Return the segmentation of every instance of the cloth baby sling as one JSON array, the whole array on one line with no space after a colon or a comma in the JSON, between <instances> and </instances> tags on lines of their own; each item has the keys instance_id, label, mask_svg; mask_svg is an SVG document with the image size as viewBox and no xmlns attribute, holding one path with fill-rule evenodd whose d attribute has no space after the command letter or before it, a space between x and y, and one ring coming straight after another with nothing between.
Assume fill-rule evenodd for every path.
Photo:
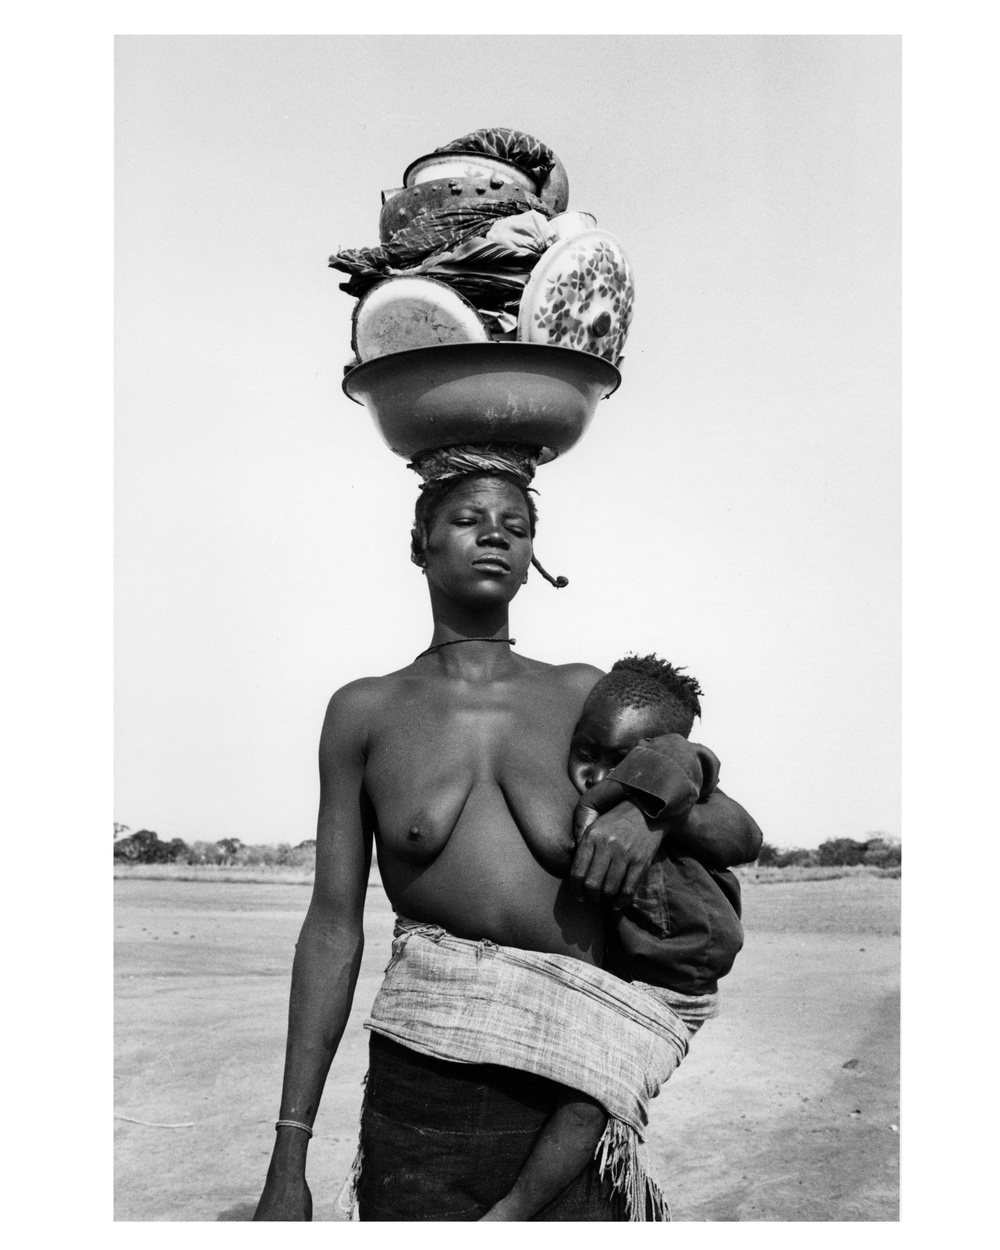
<instances>
[{"instance_id":1,"label":"cloth baby sling","mask_svg":"<svg viewBox=\"0 0 1000 1250\"><path fill-rule=\"evenodd\" d=\"M649 1103L686 1054L692 1032L675 1010L644 986L627 983L601 969L571 958L455 937L441 927L398 918L392 956L365 1027L423 1054L454 1062L498 1065L533 1073L592 1096L608 1111L609 1120L595 1155L598 1171L622 1195L629 1221L670 1220L668 1203L651 1173L644 1143ZM357 1219L356 1188L364 1162L360 1147L340 1199L341 1210ZM708 1006L692 1002L696 1016Z\"/></svg>"}]
</instances>

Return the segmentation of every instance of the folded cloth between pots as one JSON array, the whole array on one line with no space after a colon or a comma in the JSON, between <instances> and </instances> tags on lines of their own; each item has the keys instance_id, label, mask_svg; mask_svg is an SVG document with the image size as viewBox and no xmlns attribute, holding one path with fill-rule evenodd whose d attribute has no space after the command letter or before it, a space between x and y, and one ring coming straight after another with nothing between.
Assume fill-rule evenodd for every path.
<instances>
[{"instance_id":1,"label":"folded cloth between pots","mask_svg":"<svg viewBox=\"0 0 1000 1250\"><path fill-rule=\"evenodd\" d=\"M347 282L339 287L350 295L360 296L376 282L400 272L412 273L428 258L451 252L467 241L486 234L495 223L507 217L524 215L524 204L511 201L483 201L471 206L429 212L399 232L388 242L378 247L340 250L329 258L329 266L350 274ZM530 206L543 217L550 215L545 205L533 195L525 194Z\"/></svg>"},{"instance_id":2,"label":"folded cloth between pots","mask_svg":"<svg viewBox=\"0 0 1000 1250\"><path fill-rule=\"evenodd\" d=\"M542 214L533 210L515 214L495 222L485 234L468 239L452 250L427 259L409 272L430 273L437 277L437 272L459 272L465 269L474 272L492 273L496 271L528 274L541 255L555 241L548 219Z\"/></svg>"},{"instance_id":3,"label":"folded cloth between pots","mask_svg":"<svg viewBox=\"0 0 1000 1250\"><path fill-rule=\"evenodd\" d=\"M502 321L504 305L518 305L534 266L553 241L547 218L539 212L529 211L510 216L494 223L484 235L467 239L452 250L436 253L412 267L398 268L391 265L384 271L387 276L421 276L443 281L457 290L479 309L496 309L492 315ZM508 329L516 327L516 317L511 317Z\"/></svg>"},{"instance_id":4,"label":"folded cloth between pots","mask_svg":"<svg viewBox=\"0 0 1000 1250\"><path fill-rule=\"evenodd\" d=\"M601 1175L607 1173L624 1197L630 1220L669 1219L666 1201L651 1175L643 1146L650 1102L687 1053L690 1031L672 1008L640 986L627 983L601 969L566 956L521 950L487 941L457 938L440 927L399 918L395 929L392 959L364 1026L420 1053L441 1059L478 1064L489 1063L534 1073L591 1096L607 1110L610 1119L596 1154Z\"/></svg>"}]
</instances>

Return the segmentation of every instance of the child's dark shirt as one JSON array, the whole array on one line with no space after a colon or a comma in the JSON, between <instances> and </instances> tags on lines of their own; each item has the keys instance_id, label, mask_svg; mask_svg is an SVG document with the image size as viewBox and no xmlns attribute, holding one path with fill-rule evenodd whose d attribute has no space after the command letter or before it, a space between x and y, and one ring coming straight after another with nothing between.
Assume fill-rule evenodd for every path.
<instances>
[{"instance_id":1,"label":"child's dark shirt","mask_svg":"<svg viewBox=\"0 0 1000 1250\"><path fill-rule=\"evenodd\" d=\"M735 875L726 869L709 868L692 856L671 854L669 832L629 907L614 914L608 935L607 968L625 979L641 981L691 995L716 992L719 978L728 974L743 943L740 885ZM668 734L662 739L644 739L609 775L626 786L630 797L654 820L663 801L657 783L669 753Z\"/></svg>"}]
</instances>

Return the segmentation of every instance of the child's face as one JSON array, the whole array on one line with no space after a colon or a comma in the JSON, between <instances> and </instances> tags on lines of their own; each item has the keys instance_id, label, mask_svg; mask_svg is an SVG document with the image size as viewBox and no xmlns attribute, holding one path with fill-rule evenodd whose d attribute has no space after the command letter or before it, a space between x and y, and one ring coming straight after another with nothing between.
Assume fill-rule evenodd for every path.
<instances>
[{"instance_id":1,"label":"child's face","mask_svg":"<svg viewBox=\"0 0 1000 1250\"><path fill-rule=\"evenodd\" d=\"M654 737L669 731L663 727L663 709L654 707L638 708L620 705L615 699L599 696L588 701L574 729L570 749L568 768L570 777L579 792L583 792L600 781L645 737Z\"/></svg>"}]
</instances>

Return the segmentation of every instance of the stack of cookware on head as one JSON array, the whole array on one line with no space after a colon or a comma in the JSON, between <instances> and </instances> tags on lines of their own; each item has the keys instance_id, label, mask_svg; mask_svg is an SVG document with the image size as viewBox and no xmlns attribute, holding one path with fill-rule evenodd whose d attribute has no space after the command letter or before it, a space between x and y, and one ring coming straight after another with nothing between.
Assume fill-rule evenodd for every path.
<instances>
[{"instance_id":1,"label":"stack of cookware on head","mask_svg":"<svg viewBox=\"0 0 1000 1250\"><path fill-rule=\"evenodd\" d=\"M613 392L620 380L618 368L632 315L634 284L630 265L619 242L588 213L570 211L567 171L549 147L524 133L500 127L474 131L414 160L404 171L401 187L383 192L378 246L337 252L329 264L349 275L340 288L357 299L352 320L353 359L345 372L344 391L367 406L384 438L397 453L410 456L434 446L485 441L537 444L545 460L573 445L584 432L599 399Z\"/></svg>"}]
</instances>

